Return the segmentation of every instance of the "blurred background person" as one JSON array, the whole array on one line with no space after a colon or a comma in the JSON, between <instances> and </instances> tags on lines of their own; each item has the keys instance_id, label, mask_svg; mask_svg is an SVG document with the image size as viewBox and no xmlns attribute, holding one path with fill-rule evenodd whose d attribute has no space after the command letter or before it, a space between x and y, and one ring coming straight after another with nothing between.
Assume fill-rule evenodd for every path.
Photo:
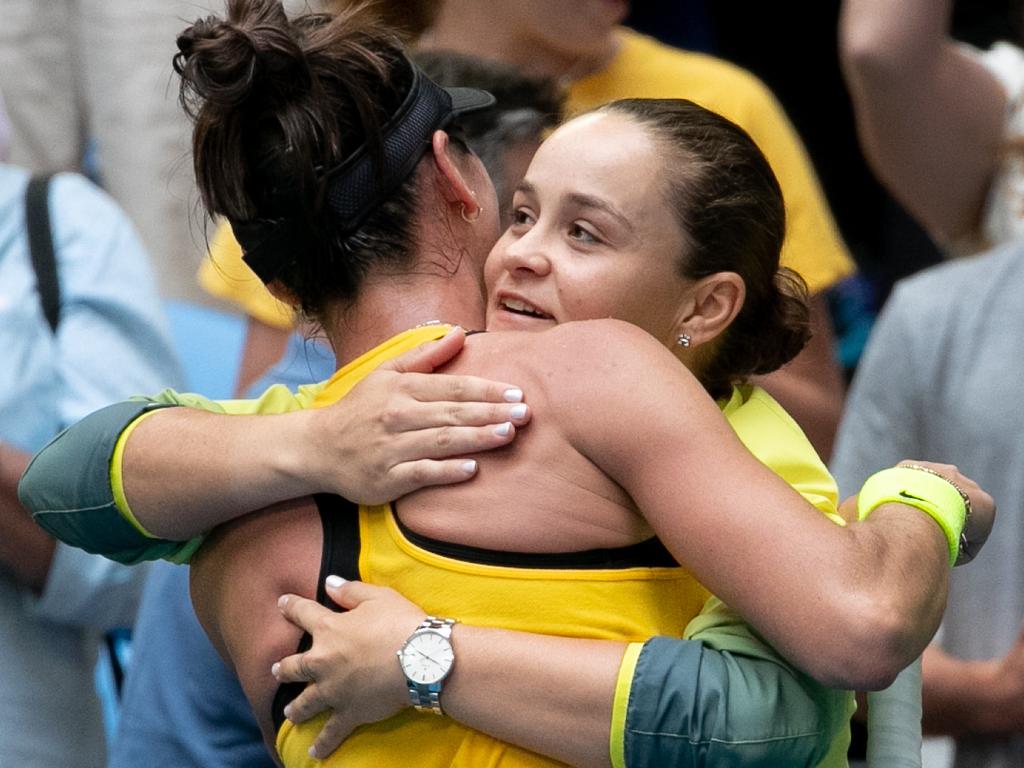
<instances>
[{"instance_id":1,"label":"blurred background person","mask_svg":"<svg viewBox=\"0 0 1024 768\"><path fill-rule=\"evenodd\" d=\"M953 253L973 252L1002 242L1001 247L936 267L898 284L875 326L851 390L831 466L842 489L851 487L862 474L884 465L887 457L909 451L924 458L940 454L986 484L1000 502L1000 521L987 552L951 577L949 601L939 641L926 651L923 661L923 724L926 733L955 736L954 766L996 768L1024 765L1024 645L1020 636L1024 607L1024 523L1022 505L1024 458L1019 437L1024 422L1014 401L1014 367L1024 351L1024 340L1018 330L1024 318L1024 166L1020 152L1024 58L1018 43L998 43L985 52L954 40L950 32L953 5L947 0L909 0L898 4L871 0L845 0L839 41L864 149L880 179L933 236ZM906 373L896 381L881 381L896 368ZM1020 4L1011 3L1020 24Z\"/></svg>"},{"instance_id":2,"label":"blurred background person","mask_svg":"<svg viewBox=\"0 0 1024 768\"><path fill-rule=\"evenodd\" d=\"M16 485L32 454L60 430L96 408L136 393L173 385L181 379L166 333L147 256L127 219L110 198L81 176L60 173L39 195L42 226L51 247L29 240L26 194L30 173L7 163L7 123L0 103L0 354L5 362L0 368L0 656L5 663L0 724L0 751L4 763L35 768L96 767L105 765L102 707L93 682L97 648L104 632L131 624L145 573L59 544L37 527L17 500ZM33 255L50 253L53 270L33 267Z\"/></svg>"},{"instance_id":3,"label":"blurred background person","mask_svg":"<svg viewBox=\"0 0 1024 768\"><path fill-rule=\"evenodd\" d=\"M970 252L1008 241L1024 232L1024 160L1019 147L1024 131L1024 53L1017 43L1001 42L984 51L954 40L950 31L953 8L952 0L912 0L894 6L874 0L847 0L841 26L842 61L853 98L860 139L865 152L879 178L940 243L958 252ZM1022 22L1020 4L1015 2L1018 25Z\"/></svg>"}]
</instances>

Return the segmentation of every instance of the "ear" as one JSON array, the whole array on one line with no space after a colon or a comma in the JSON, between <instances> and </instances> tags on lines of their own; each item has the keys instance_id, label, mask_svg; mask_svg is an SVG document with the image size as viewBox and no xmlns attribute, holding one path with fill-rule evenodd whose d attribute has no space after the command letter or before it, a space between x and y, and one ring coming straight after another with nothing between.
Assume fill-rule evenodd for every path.
<instances>
[{"instance_id":1,"label":"ear","mask_svg":"<svg viewBox=\"0 0 1024 768\"><path fill-rule=\"evenodd\" d=\"M719 272L698 280L690 290L690 300L686 304L684 315L678 322L678 334L689 334L691 347L696 347L711 342L726 330L741 310L745 297L745 284L740 275L734 272Z\"/></svg>"},{"instance_id":2,"label":"ear","mask_svg":"<svg viewBox=\"0 0 1024 768\"><path fill-rule=\"evenodd\" d=\"M458 212L462 212L471 218L475 216L480 207L475 193L453 157L449 136L443 130L437 130L432 137L432 152L436 169L439 177L441 190L444 199Z\"/></svg>"}]
</instances>

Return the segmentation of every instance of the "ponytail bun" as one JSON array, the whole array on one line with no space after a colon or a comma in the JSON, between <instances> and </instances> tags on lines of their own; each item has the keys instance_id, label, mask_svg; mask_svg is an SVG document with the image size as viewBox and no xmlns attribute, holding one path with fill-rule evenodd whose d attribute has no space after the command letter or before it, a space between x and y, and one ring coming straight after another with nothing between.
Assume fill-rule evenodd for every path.
<instances>
[{"instance_id":1,"label":"ponytail bun","mask_svg":"<svg viewBox=\"0 0 1024 768\"><path fill-rule=\"evenodd\" d=\"M774 277L774 291L765 303L760 317L751 318L758 328L760 342L757 356L751 362L749 374L755 375L771 373L795 358L811 338L808 292L806 284L799 274L786 267L780 267Z\"/></svg>"},{"instance_id":2,"label":"ponytail bun","mask_svg":"<svg viewBox=\"0 0 1024 768\"><path fill-rule=\"evenodd\" d=\"M275 109L308 94L311 83L310 70L303 50L294 38L287 18L279 2L243 2L231 0L226 20L211 16L197 21L177 37L178 54L174 57L174 69L182 78L181 101L187 112L194 117L201 107L222 111L237 109L250 100L260 99L259 109Z\"/></svg>"},{"instance_id":3,"label":"ponytail bun","mask_svg":"<svg viewBox=\"0 0 1024 768\"><path fill-rule=\"evenodd\" d=\"M409 263L416 206L415 181L413 177L369 215L356 233L343 230L326 211L326 173L361 148L382 165L382 127L404 101L414 76L394 32L380 23L372 2L352 2L337 14L311 13L288 18L280 0L228 0L226 14L199 19L178 37L173 69L181 76L180 101L193 121L192 154L197 185L205 210L235 222L274 226L286 221L288 236L282 238L282 256L274 280L295 297L306 317L322 319L329 302L354 298L366 274L382 265L391 268Z\"/></svg>"}]
</instances>

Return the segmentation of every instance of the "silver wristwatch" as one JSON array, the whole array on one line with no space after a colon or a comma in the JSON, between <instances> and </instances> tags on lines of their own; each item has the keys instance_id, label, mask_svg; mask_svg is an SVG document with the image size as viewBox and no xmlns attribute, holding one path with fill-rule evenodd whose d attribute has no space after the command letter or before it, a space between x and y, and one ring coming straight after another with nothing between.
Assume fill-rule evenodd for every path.
<instances>
[{"instance_id":1,"label":"silver wristwatch","mask_svg":"<svg viewBox=\"0 0 1024 768\"><path fill-rule=\"evenodd\" d=\"M406 678L411 703L419 711L432 712L438 715L444 714L439 700L444 681L450 673L454 663L454 652L451 641L452 628L456 620L428 616L410 636L397 654L400 667Z\"/></svg>"}]
</instances>

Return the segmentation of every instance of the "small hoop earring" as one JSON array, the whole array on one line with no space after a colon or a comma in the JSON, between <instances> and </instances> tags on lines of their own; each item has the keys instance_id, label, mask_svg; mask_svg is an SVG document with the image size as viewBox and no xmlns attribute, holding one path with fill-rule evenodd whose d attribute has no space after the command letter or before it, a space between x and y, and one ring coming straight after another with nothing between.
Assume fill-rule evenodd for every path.
<instances>
[{"instance_id":1,"label":"small hoop earring","mask_svg":"<svg viewBox=\"0 0 1024 768\"><path fill-rule=\"evenodd\" d=\"M689 348L691 345L691 337L688 333L683 333L678 335L676 341L678 346L685 348Z\"/></svg>"},{"instance_id":2,"label":"small hoop earring","mask_svg":"<svg viewBox=\"0 0 1024 768\"><path fill-rule=\"evenodd\" d=\"M465 203L460 203L460 215L463 220L468 223L473 223L479 219L483 209L478 204L472 216L467 214L467 207Z\"/></svg>"}]
</instances>

